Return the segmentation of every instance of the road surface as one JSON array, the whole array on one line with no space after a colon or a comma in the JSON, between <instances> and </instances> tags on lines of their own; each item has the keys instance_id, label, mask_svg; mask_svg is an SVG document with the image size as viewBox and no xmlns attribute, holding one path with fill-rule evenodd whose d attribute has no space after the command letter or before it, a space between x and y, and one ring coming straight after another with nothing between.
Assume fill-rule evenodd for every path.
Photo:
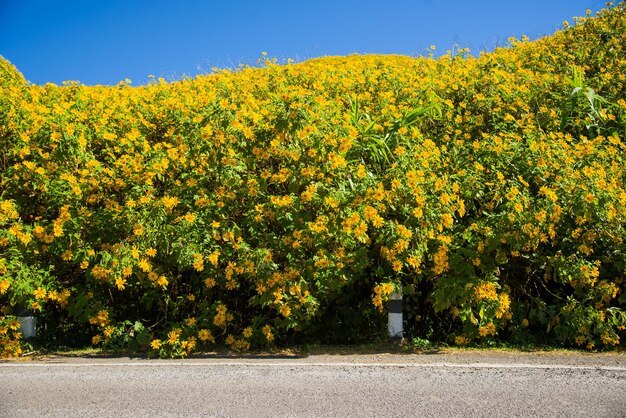
<instances>
[{"instance_id":1,"label":"road surface","mask_svg":"<svg viewBox=\"0 0 626 418\"><path fill-rule=\"evenodd\" d=\"M33 361L10 361L0 363L0 417L177 416L248 416L252 417L313 416L359 417L368 416L419 416L470 417L535 416L626 417L626 355L543 354L462 352L438 354L315 355L303 357L240 357L218 356L181 360L153 360L126 358L73 358L55 357Z\"/></svg>"}]
</instances>

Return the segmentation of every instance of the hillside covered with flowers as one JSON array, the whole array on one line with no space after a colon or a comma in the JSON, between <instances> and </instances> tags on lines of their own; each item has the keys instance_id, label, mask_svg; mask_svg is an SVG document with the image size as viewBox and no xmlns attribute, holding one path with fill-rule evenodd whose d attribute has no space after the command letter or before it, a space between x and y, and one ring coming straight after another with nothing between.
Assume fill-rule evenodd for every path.
<instances>
[{"instance_id":1,"label":"hillside covered with flowers","mask_svg":"<svg viewBox=\"0 0 626 418\"><path fill-rule=\"evenodd\" d=\"M374 340L384 335L386 300L393 289L403 289L407 335L450 344L547 343L591 349L624 345L626 318L626 188L624 151L626 138L626 9L622 2L593 15L582 16L553 35L535 41L511 39L508 47L475 56L463 48L440 58L372 55L322 58L282 65L266 57L263 67L226 70L170 83L158 78L146 86L86 86L70 81L61 86L30 84L8 61L0 59L0 354L20 355L22 347L15 315L19 306L38 312L42 344L92 345L146 351L161 356L180 356L222 345L238 350L302 341Z\"/></svg>"}]
</instances>

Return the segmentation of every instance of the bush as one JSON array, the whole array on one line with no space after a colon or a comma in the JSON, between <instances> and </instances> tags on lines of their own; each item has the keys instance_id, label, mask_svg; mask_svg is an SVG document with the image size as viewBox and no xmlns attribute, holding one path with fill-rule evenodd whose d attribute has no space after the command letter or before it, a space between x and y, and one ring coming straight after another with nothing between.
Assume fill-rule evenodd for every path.
<instances>
[{"instance_id":1,"label":"bush","mask_svg":"<svg viewBox=\"0 0 626 418\"><path fill-rule=\"evenodd\" d=\"M394 56L360 56L325 58L281 66L268 59L262 68L244 68L168 83L159 78L146 86L87 87L70 81L62 86L27 84L8 62L1 61L0 121L2 186L0 198L0 300L6 315L19 303L37 310L49 333L79 327L89 330L93 344L116 348L146 349L159 356L180 356L218 344L241 350L304 338L322 338L328 328L361 337L381 328L386 299L394 288L402 287L407 300L407 328L420 340L456 343L543 340L593 348L619 345L626 325L624 286L626 197L623 153L626 130L622 41L626 14L622 3L537 41L511 39L511 46L475 58L464 49L437 59Z\"/></svg>"}]
</instances>

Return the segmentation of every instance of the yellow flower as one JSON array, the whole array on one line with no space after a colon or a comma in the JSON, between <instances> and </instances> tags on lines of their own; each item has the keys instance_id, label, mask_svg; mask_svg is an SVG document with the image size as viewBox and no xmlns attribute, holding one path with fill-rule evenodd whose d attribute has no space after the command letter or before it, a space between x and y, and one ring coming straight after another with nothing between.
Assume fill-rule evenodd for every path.
<instances>
[{"instance_id":1,"label":"yellow flower","mask_svg":"<svg viewBox=\"0 0 626 418\"><path fill-rule=\"evenodd\" d=\"M267 341L270 342L274 340L274 336L269 325L265 325L262 329L262 333L263 333Z\"/></svg>"},{"instance_id":2,"label":"yellow flower","mask_svg":"<svg viewBox=\"0 0 626 418\"><path fill-rule=\"evenodd\" d=\"M503 293L499 295L499 304L498 308L496 312L496 316L498 319L502 318L508 314L510 306L510 298L508 294L507 293Z\"/></svg>"},{"instance_id":3,"label":"yellow flower","mask_svg":"<svg viewBox=\"0 0 626 418\"><path fill-rule=\"evenodd\" d=\"M215 342L214 338L212 335L211 331L207 329L201 329L198 333L198 337L201 341L205 342L209 341L213 343Z\"/></svg>"},{"instance_id":4,"label":"yellow flower","mask_svg":"<svg viewBox=\"0 0 626 418\"><path fill-rule=\"evenodd\" d=\"M243 331L243 336L246 338L250 338L252 336L253 332L252 328L250 327L245 327Z\"/></svg>"},{"instance_id":5,"label":"yellow flower","mask_svg":"<svg viewBox=\"0 0 626 418\"><path fill-rule=\"evenodd\" d=\"M282 307L281 305L280 311L279 309L281 315L285 317L289 317L291 312L291 310L289 306L287 305L283 305Z\"/></svg>"},{"instance_id":6,"label":"yellow flower","mask_svg":"<svg viewBox=\"0 0 626 418\"><path fill-rule=\"evenodd\" d=\"M188 353L192 353L194 350L196 346L196 342L197 344L195 337L192 336L187 340L185 345L184 348L186 348L186 352Z\"/></svg>"},{"instance_id":7,"label":"yellow flower","mask_svg":"<svg viewBox=\"0 0 626 418\"><path fill-rule=\"evenodd\" d=\"M43 299L46 297L47 291L43 288L40 287L33 292L34 297L37 299Z\"/></svg>"},{"instance_id":8,"label":"yellow flower","mask_svg":"<svg viewBox=\"0 0 626 418\"><path fill-rule=\"evenodd\" d=\"M159 349L161 346L161 341L158 339L153 339L150 344L151 348L157 350L155 349Z\"/></svg>"},{"instance_id":9,"label":"yellow flower","mask_svg":"<svg viewBox=\"0 0 626 418\"><path fill-rule=\"evenodd\" d=\"M485 300L497 300L498 298L496 289L496 285L492 282L483 282L478 286L476 287L475 292L475 297L477 301Z\"/></svg>"},{"instance_id":10,"label":"yellow flower","mask_svg":"<svg viewBox=\"0 0 626 418\"><path fill-rule=\"evenodd\" d=\"M384 219L380 216L376 216L372 221L372 225L376 228L380 228L382 227L384 223Z\"/></svg>"},{"instance_id":11,"label":"yellow flower","mask_svg":"<svg viewBox=\"0 0 626 418\"><path fill-rule=\"evenodd\" d=\"M121 290L125 289L126 282L128 282L125 279L121 278L116 278L115 282L118 289Z\"/></svg>"},{"instance_id":12,"label":"yellow flower","mask_svg":"<svg viewBox=\"0 0 626 418\"><path fill-rule=\"evenodd\" d=\"M202 254L193 254L193 267L196 271L200 272L204 270L204 260Z\"/></svg>"},{"instance_id":13,"label":"yellow flower","mask_svg":"<svg viewBox=\"0 0 626 418\"><path fill-rule=\"evenodd\" d=\"M479 327L478 332L479 330L479 334L482 338L488 335L495 335L496 331L496 328L494 324L490 322L490 323L484 326Z\"/></svg>"},{"instance_id":14,"label":"yellow flower","mask_svg":"<svg viewBox=\"0 0 626 418\"><path fill-rule=\"evenodd\" d=\"M287 195L283 196L272 196L271 195L270 200L275 206L282 207L288 207L292 205L292 201L293 201L292 197L290 195Z\"/></svg>"},{"instance_id":15,"label":"yellow flower","mask_svg":"<svg viewBox=\"0 0 626 418\"><path fill-rule=\"evenodd\" d=\"M161 200L165 208L169 211L170 211L181 202L180 201L177 197L164 196Z\"/></svg>"},{"instance_id":16,"label":"yellow flower","mask_svg":"<svg viewBox=\"0 0 626 418\"><path fill-rule=\"evenodd\" d=\"M223 327L226 325L227 319L226 315L217 313L213 319L213 324L218 327Z\"/></svg>"},{"instance_id":17,"label":"yellow flower","mask_svg":"<svg viewBox=\"0 0 626 418\"><path fill-rule=\"evenodd\" d=\"M434 263L433 270L434 274L440 274L448 270L449 266L448 260L448 247L444 245L439 247L437 252L433 258Z\"/></svg>"},{"instance_id":18,"label":"yellow flower","mask_svg":"<svg viewBox=\"0 0 626 418\"><path fill-rule=\"evenodd\" d=\"M106 339L107 338L108 340L115 330L112 326L108 326L104 329L103 333Z\"/></svg>"},{"instance_id":19,"label":"yellow flower","mask_svg":"<svg viewBox=\"0 0 626 418\"><path fill-rule=\"evenodd\" d=\"M150 272L152 269L152 267L150 263L147 259L142 259L138 262L138 266L142 271L146 272Z\"/></svg>"},{"instance_id":20,"label":"yellow flower","mask_svg":"<svg viewBox=\"0 0 626 418\"><path fill-rule=\"evenodd\" d=\"M210 254L207 258L216 268L218 264L218 260L220 253L219 251L214 251L214 252Z\"/></svg>"},{"instance_id":21,"label":"yellow flower","mask_svg":"<svg viewBox=\"0 0 626 418\"><path fill-rule=\"evenodd\" d=\"M169 282L165 276L160 276L157 280L155 284L160 287L161 287L165 288L169 283Z\"/></svg>"},{"instance_id":22,"label":"yellow flower","mask_svg":"<svg viewBox=\"0 0 626 418\"><path fill-rule=\"evenodd\" d=\"M5 294L8 289L9 288L11 283L6 279L2 279L4 280L0 280L0 295Z\"/></svg>"},{"instance_id":23,"label":"yellow flower","mask_svg":"<svg viewBox=\"0 0 626 418\"><path fill-rule=\"evenodd\" d=\"M450 228L453 224L454 221L452 217L449 213L444 213L442 216L442 224L444 228Z\"/></svg>"},{"instance_id":24,"label":"yellow flower","mask_svg":"<svg viewBox=\"0 0 626 418\"><path fill-rule=\"evenodd\" d=\"M109 324L109 312L106 310L100 310L96 316L92 317L89 319L89 323L93 325L97 325L101 327L103 327Z\"/></svg>"},{"instance_id":25,"label":"yellow flower","mask_svg":"<svg viewBox=\"0 0 626 418\"><path fill-rule=\"evenodd\" d=\"M174 329L168 333L167 343L170 345L173 345L177 343L181 334L182 331L179 329Z\"/></svg>"},{"instance_id":26,"label":"yellow flower","mask_svg":"<svg viewBox=\"0 0 626 418\"><path fill-rule=\"evenodd\" d=\"M28 233L22 233L24 234L19 234L19 239L24 245L28 245L32 240L32 236Z\"/></svg>"},{"instance_id":27,"label":"yellow flower","mask_svg":"<svg viewBox=\"0 0 626 418\"><path fill-rule=\"evenodd\" d=\"M364 211L364 215L365 219L370 220L370 221L374 219L377 215L378 217L378 213L377 209L371 206L365 206Z\"/></svg>"},{"instance_id":28,"label":"yellow flower","mask_svg":"<svg viewBox=\"0 0 626 418\"><path fill-rule=\"evenodd\" d=\"M133 227L133 234L137 236L139 236L143 234L144 230L143 226L139 224L135 224Z\"/></svg>"},{"instance_id":29,"label":"yellow flower","mask_svg":"<svg viewBox=\"0 0 626 418\"><path fill-rule=\"evenodd\" d=\"M53 227L53 233L54 237L59 237L63 235L63 229L61 225L57 224L56 223Z\"/></svg>"},{"instance_id":30,"label":"yellow flower","mask_svg":"<svg viewBox=\"0 0 626 418\"><path fill-rule=\"evenodd\" d=\"M462 346L467 345L470 341L469 339L464 336L456 336L454 342L455 340L455 344L458 345Z\"/></svg>"},{"instance_id":31,"label":"yellow flower","mask_svg":"<svg viewBox=\"0 0 626 418\"><path fill-rule=\"evenodd\" d=\"M413 233L407 228L403 225L398 225L397 229L397 233L402 237L407 239L412 237Z\"/></svg>"}]
</instances>

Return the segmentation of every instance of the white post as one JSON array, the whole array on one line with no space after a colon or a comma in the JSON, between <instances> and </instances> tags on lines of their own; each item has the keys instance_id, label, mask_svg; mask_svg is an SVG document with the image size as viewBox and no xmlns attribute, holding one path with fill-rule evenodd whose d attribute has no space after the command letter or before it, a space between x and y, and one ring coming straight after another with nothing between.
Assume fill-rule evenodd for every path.
<instances>
[{"instance_id":1,"label":"white post","mask_svg":"<svg viewBox=\"0 0 626 418\"><path fill-rule=\"evenodd\" d=\"M402 291L400 290L391 293L389 297L389 303L388 305L389 309L388 320L388 332L390 340L401 340L403 337L403 320L402 297Z\"/></svg>"},{"instance_id":2,"label":"white post","mask_svg":"<svg viewBox=\"0 0 626 418\"><path fill-rule=\"evenodd\" d=\"M36 335L36 325L37 319L33 311L22 306L17 308L17 320L20 325L20 331L24 339L33 339Z\"/></svg>"},{"instance_id":3,"label":"white post","mask_svg":"<svg viewBox=\"0 0 626 418\"><path fill-rule=\"evenodd\" d=\"M36 316L18 316L17 319L20 325L20 331L23 338L27 340L36 337Z\"/></svg>"}]
</instances>

